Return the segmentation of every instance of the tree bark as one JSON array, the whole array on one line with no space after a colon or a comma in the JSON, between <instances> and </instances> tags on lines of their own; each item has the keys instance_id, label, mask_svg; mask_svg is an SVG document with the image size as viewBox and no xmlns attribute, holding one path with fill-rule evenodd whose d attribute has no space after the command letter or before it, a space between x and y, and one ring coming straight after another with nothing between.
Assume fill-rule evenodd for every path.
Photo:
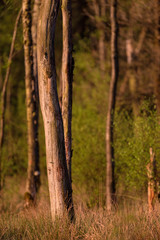
<instances>
[{"instance_id":1,"label":"tree bark","mask_svg":"<svg viewBox=\"0 0 160 240\"><path fill-rule=\"evenodd\" d=\"M112 0L111 3L110 11L111 23L111 67L112 65L111 77L109 93L108 106L107 118L106 127L106 206L107 210L111 210L115 195L115 188L114 169L114 159L113 138L113 127L114 115L116 96L116 91L118 76L118 48L117 44L118 40L118 33L117 12L117 0Z\"/></svg>"},{"instance_id":2,"label":"tree bark","mask_svg":"<svg viewBox=\"0 0 160 240\"><path fill-rule=\"evenodd\" d=\"M34 3L32 17L32 27L31 29L32 33L32 37L33 55L33 73L35 82L35 86L36 104L36 114L35 116L37 124L35 124L35 132L36 136L35 143L36 150L35 150L37 154L36 153L35 164L35 169L34 176L35 180L36 192L40 191L39 190L40 184L40 171L39 154L39 150L38 131L39 113L39 103L38 84L38 77L37 58L37 31L38 17L41 0L35 0Z\"/></svg>"},{"instance_id":3,"label":"tree bark","mask_svg":"<svg viewBox=\"0 0 160 240\"><path fill-rule=\"evenodd\" d=\"M35 172L36 160L39 155L37 147L37 127L38 123L37 118L37 108L36 91L36 87L33 69L33 50L32 45L31 24L32 26L31 17L31 0L23 0L22 5L23 15L23 27L24 49L25 71L25 77L26 95L27 115L27 119L28 141L28 163L27 180L26 184L25 203L26 206L30 205L35 200L36 194Z\"/></svg>"},{"instance_id":4,"label":"tree bark","mask_svg":"<svg viewBox=\"0 0 160 240\"><path fill-rule=\"evenodd\" d=\"M67 168L65 152L64 134L62 117L60 109L57 91L56 74L55 62L54 49L54 42L56 21L58 10L59 0L50 0L42 2L40 10L40 15L38 25L37 52L38 62L39 95L41 108L44 124L45 135L47 168L49 189L51 207L51 211L53 222L56 217L62 217L67 210L72 220L74 218L74 212L72 198L72 191Z\"/></svg>"},{"instance_id":5,"label":"tree bark","mask_svg":"<svg viewBox=\"0 0 160 240\"><path fill-rule=\"evenodd\" d=\"M69 0L62 0L62 9L63 29L63 44L62 65L62 115L64 130L65 147L66 157L68 172L70 180L71 182L71 167L72 147L71 124L72 116L72 90L73 72L73 68L72 47L72 18L71 5L71 1Z\"/></svg>"},{"instance_id":6,"label":"tree bark","mask_svg":"<svg viewBox=\"0 0 160 240\"><path fill-rule=\"evenodd\" d=\"M22 10L23 9L20 9L17 16L14 28L12 40L9 56L8 61L8 66L7 68L5 77L2 89L1 98L1 103L0 101L1 106L0 117L0 126L1 124L0 133L0 191L2 187L1 170L2 172L1 165L2 151L4 136L5 117L6 105L6 98L7 86L9 78L11 63L13 55L14 48L17 32L18 24L21 16Z\"/></svg>"}]
</instances>

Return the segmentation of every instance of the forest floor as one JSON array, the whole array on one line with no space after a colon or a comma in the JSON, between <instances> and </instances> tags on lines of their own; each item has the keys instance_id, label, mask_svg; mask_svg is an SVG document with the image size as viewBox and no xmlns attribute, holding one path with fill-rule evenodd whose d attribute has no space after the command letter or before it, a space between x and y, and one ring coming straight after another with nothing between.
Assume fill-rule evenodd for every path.
<instances>
[{"instance_id":1,"label":"forest floor","mask_svg":"<svg viewBox=\"0 0 160 240\"><path fill-rule=\"evenodd\" d=\"M148 212L146 204L134 203L136 204L124 204L118 207L113 211L109 213L102 207L98 207L88 208L82 198L75 196L74 201L76 216L76 220L74 224L70 224L68 220L64 217L61 221L57 220L53 225L50 214L48 192L45 187L41 187L40 196L37 202L37 206L35 208L25 209L23 207L23 202L24 182L22 181L17 184L13 184L15 179L10 178L6 184L6 190L3 190L0 201L0 239L9 240L18 240L22 239L33 240L60 240L84 239L97 240L126 240L156 240L160 239L160 210L158 205L152 213Z\"/></svg>"}]
</instances>

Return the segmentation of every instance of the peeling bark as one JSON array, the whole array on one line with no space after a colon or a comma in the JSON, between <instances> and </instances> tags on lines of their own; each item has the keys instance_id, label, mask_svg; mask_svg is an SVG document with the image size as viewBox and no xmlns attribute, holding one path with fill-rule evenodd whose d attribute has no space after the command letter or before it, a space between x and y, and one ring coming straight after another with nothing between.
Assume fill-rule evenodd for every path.
<instances>
[{"instance_id":1,"label":"peeling bark","mask_svg":"<svg viewBox=\"0 0 160 240\"><path fill-rule=\"evenodd\" d=\"M39 91L40 103L44 124L45 135L46 149L46 154L47 168L49 189L51 209L51 213L53 221L54 221L56 217L63 217L66 211L67 211L72 220L74 216L74 212L72 198L72 190L67 168L65 152L64 134L62 117L58 99L56 77L55 59L54 50L54 45L55 31L56 21L58 10L59 4L59 0L50 0L42 2L40 10L40 14L38 23L37 42L38 75L39 83Z\"/></svg>"}]
</instances>

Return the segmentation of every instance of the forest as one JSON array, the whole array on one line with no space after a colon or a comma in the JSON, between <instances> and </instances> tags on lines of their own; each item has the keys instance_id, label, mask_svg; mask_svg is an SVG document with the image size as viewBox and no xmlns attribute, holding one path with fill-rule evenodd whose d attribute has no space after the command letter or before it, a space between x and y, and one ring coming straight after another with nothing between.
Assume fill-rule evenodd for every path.
<instances>
[{"instance_id":1,"label":"forest","mask_svg":"<svg viewBox=\"0 0 160 240\"><path fill-rule=\"evenodd\" d=\"M160 240L160 0L60 0L21 0L0 0L0 240L18 240L22 239L33 240L71 240L75 239L98 240Z\"/></svg>"}]
</instances>

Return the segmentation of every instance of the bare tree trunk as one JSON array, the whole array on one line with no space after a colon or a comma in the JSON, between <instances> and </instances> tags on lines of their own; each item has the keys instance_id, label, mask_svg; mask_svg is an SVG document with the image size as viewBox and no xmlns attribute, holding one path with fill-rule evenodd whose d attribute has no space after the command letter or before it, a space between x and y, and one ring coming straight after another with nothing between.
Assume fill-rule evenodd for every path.
<instances>
[{"instance_id":1,"label":"bare tree trunk","mask_svg":"<svg viewBox=\"0 0 160 240\"><path fill-rule=\"evenodd\" d=\"M38 131L39 113L39 103L38 84L38 77L37 58L37 31L38 17L41 0L35 0L34 2L32 18L32 29L31 27L32 35L33 54L33 71L35 83L35 87L36 103L36 114L35 116L37 124L35 124L35 131L36 137L35 142L36 154L37 152L35 159L35 169L34 176L35 180L36 192L40 191L39 190L40 184L40 173L39 154L39 150Z\"/></svg>"},{"instance_id":2,"label":"bare tree trunk","mask_svg":"<svg viewBox=\"0 0 160 240\"><path fill-rule=\"evenodd\" d=\"M156 28L155 32L156 46L156 58L155 56L156 64L156 70L155 87L155 93L156 99L157 111L159 115L160 113L160 93L159 95L160 91L160 66L159 68L160 60L160 0L154 0L155 2L155 24Z\"/></svg>"},{"instance_id":3,"label":"bare tree trunk","mask_svg":"<svg viewBox=\"0 0 160 240\"><path fill-rule=\"evenodd\" d=\"M112 0L110 9L111 13L111 62L112 68L110 86L108 104L107 120L106 125L106 206L107 210L111 210L115 195L115 189L114 170L114 159L113 138L113 127L114 113L115 107L116 93L116 89L118 77L118 48L117 44L118 40L118 33L117 12L117 0Z\"/></svg>"},{"instance_id":4,"label":"bare tree trunk","mask_svg":"<svg viewBox=\"0 0 160 240\"><path fill-rule=\"evenodd\" d=\"M18 25L21 16L22 10L23 9L20 9L17 16L14 28L12 40L9 56L8 61L8 66L7 68L5 77L2 89L1 98L1 103L0 101L1 106L0 119L0 126L1 124L0 133L0 191L1 189L1 180L2 182L1 175L1 171L2 171L1 167L2 149L4 137L4 132L5 120L6 102L6 96L7 86L9 78L11 63L13 55L14 48L16 37Z\"/></svg>"},{"instance_id":5,"label":"bare tree trunk","mask_svg":"<svg viewBox=\"0 0 160 240\"><path fill-rule=\"evenodd\" d=\"M106 8L106 0L93 0L91 1L87 1L87 5L88 5L89 10L88 12L86 8L85 11L86 15L90 18L91 22L92 20L96 26L98 33L98 49L97 47L98 54L98 58L101 72L101 76L104 77L105 67L106 56L105 37L105 26Z\"/></svg>"},{"instance_id":6,"label":"bare tree trunk","mask_svg":"<svg viewBox=\"0 0 160 240\"><path fill-rule=\"evenodd\" d=\"M105 26L103 22L104 22L106 15L106 1L104 0L100 0L100 14L101 20L100 29L98 26L97 29L99 29L99 53L100 67L102 74L103 75L105 71L105 62L106 58L105 54L106 50L105 43L105 31L104 26Z\"/></svg>"},{"instance_id":7,"label":"bare tree trunk","mask_svg":"<svg viewBox=\"0 0 160 240\"><path fill-rule=\"evenodd\" d=\"M47 168L49 189L51 207L51 211L53 222L57 216L62 218L66 211L67 210L72 220L73 219L74 213L72 198L72 190L67 168L65 152L64 134L62 117L58 99L56 77L55 59L54 50L54 42L56 21L58 10L59 0L49 0L42 2L40 10L40 15L38 25L37 52L38 62L39 95L41 108L44 124L45 135Z\"/></svg>"},{"instance_id":8,"label":"bare tree trunk","mask_svg":"<svg viewBox=\"0 0 160 240\"><path fill-rule=\"evenodd\" d=\"M25 69L25 75L26 95L27 115L27 119L28 141L28 165L27 180L26 185L25 202L26 206L30 205L35 199L36 194L35 175L34 177L35 171L36 159L38 154L37 150L37 114L36 116L37 110L36 91L34 75L33 68L33 50L32 46L31 25L31 0L23 0L22 4L23 16L23 29L24 47Z\"/></svg>"},{"instance_id":9,"label":"bare tree trunk","mask_svg":"<svg viewBox=\"0 0 160 240\"><path fill-rule=\"evenodd\" d=\"M65 147L66 157L68 172L70 180L71 182L71 167L72 147L71 124L72 116L72 90L73 72L73 68L72 47L72 19L71 4L71 0L62 0L62 8L63 28L63 45L62 66L62 115L64 130Z\"/></svg>"},{"instance_id":10,"label":"bare tree trunk","mask_svg":"<svg viewBox=\"0 0 160 240\"><path fill-rule=\"evenodd\" d=\"M105 45L105 33L104 29L100 29L99 32L99 53L100 69L103 74L105 70L105 48L106 50Z\"/></svg>"},{"instance_id":11,"label":"bare tree trunk","mask_svg":"<svg viewBox=\"0 0 160 240\"><path fill-rule=\"evenodd\" d=\"M2 71L2 60L0 56L0 90L1 92L3 82Z\"/></svg>"}]
</instances>

